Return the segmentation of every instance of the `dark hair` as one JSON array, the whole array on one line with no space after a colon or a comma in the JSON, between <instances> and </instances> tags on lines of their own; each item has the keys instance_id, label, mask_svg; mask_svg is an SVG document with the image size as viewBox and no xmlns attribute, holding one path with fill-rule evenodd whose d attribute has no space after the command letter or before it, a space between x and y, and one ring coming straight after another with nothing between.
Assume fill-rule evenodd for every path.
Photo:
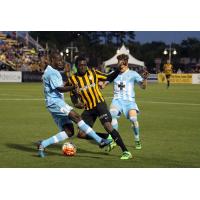
<instances>
[{"instance_id":1,"label":"dark hair","mask_svg":"<svg viewBox=\"0 0 200 200\"><path fill-rule=\"evenodd\" d=\"M58 52L55 50L53 49L48 52L49 57L54 58L58 56Z\"/></svg>"},{"instance_id":2,"label":"dark hair","mask_svg":"<svg viewBox=\"0 0 200 200\"><path fill-rule=\"evenodd\" d=\"M80 56L78 56L75 61L75 66L77 67L79 62L85 60L83 61L87 61L86 57L82 55Z\"/></svg>"},{"instance_id":3,"label":"dark hair","mask_svg":"<svg viewBox=\"0 0 200 200\"><path fill-rule=\"evenodd\" d=\"M117 59L120 60L128 60L129 58L129 56L125 54L121 54L117 56Z\"/></svg>"}]
</instances>

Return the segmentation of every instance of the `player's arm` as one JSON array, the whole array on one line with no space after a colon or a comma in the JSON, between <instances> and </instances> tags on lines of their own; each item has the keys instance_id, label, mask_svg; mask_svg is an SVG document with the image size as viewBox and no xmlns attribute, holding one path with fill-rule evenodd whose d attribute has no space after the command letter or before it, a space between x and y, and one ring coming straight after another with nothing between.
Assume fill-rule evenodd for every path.
<instances>
[{"instance_id":1,"label":"player's arm","mask_svg":"<svg viewBox=\"0 0 200 200\"><path fill-rule=\"evenodd\" d=\"M147 70L143 70L142 75L141 73L141 77L138 73L138 77L137 75L136 80L142 89L146 89L147 85L147 79L149 75L149 72Z\"/></svg>"},{"instance_id":2,"label":"player's arm","mask_svg":"<svg viewBox=\"0 0 200 200\"><path fill-rule=\"evenodd\" d=\"M95 70L97 78L98 78L98 81L102 81L105 82L106 81L111 82L118 76L120 72L119 68L116 69L116 70L108 74L107 73L103 73L97 70Z\"/></svg>"},{"instance_id":3,"label":"player's arm","mask_svg":"<svg viewBox=\"0 0 200 200\"><path fill-rule=\"evenodd\" d=\"M62 93L65 92L69 92L74 91L75 93L79 93L79 89L78 85L74 84L72 84L69 78L68 78L64 85L65 86L56 87L57 90Z\"/></svg>"},{"instance_id":4,"label":"player's arm","mask_svg":"<svg viewBox=\"0 0 200 200\"><path fill-rule=\"evenodd\" d=\"M70 91L70 95L71 101L75 107L80 109L84 108L84 104L79 100L79 93L78 95L79 89L74 90ZM70 78L68 78L65 86L71 86L72 85L72 81L71 83Z\"/></svg>"},{"instance_id":5,"label":"player's arm","mask_svg":"<svg viewBox=\"0 0 200 200\"><path fill-rule=\"evenodd\" d=\"M165 73L165 71L166 65L164 63L162 72Z\"/></svg>"},{"instance_id":6,"label":"player's arm","mask_svg":"<svg viewBox=\"0 0 200 200\"><path fill-rule=\"evenodd\" d=\"M65 86L57 87L56 89L61 93L68 92L72 91L76 89L76 86L72 85L73 86Z\"/></svg>"},{"instance_id":7,"label":"player's arm","mask_svg":"<svg viewBox=\"0 0 200 200\"><path fill-rule=\"evenodd\" d=\"M80 101L78 96L72 91L70 94L70 97L72 102L75 107L79 109L83 109L84 108L84 104Z\"/></svg>"},{"instance_id":8,"label":"player's arm","mask_svg":"<svg viewBox=\"0 0 200 200\"><path fill-rule=\"evenodd\" d=\"M52 89L52 90L56 90L61 93L67 92L77 89L77 86L75 85L63 85L63 83L62 79L58 76L54 74L55 75L51 75L49 78L49 82Z\"/></svg>"},{"instance_id":9,"label":"player's arm","mask_svg":"<svg viewBox=\"0 0 200 200\"><path fill-rule=\"evenodd\" d=\"M99 81L98 84L100 88L100 89L104 89L109 83L109 81L103 81L105 82Z\"/></svg>"},{"instance_id":10,"label":"player's arm","mask_svg":"<svg viewBox=\"0 0 200 200\"><path fill-rule=\"evenodd\" d=\"M143 79L143 81L139 82L139 84L142 89L146 89L147 85L147 79Z\"/></svg>"}]
</instances>

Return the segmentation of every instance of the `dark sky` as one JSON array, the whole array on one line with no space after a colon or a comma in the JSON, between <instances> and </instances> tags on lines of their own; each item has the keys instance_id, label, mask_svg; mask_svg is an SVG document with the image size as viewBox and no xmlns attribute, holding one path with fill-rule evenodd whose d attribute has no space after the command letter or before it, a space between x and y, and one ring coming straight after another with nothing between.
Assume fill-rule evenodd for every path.
<instances>
[{"instance_id":1,"label":"dark sky","mask_svg":"<svg viewBox=\"0 0 200 200\"><path fill-rule=\"evenodd\" d=\"M175 43L182 43L180 42L184 39L186 39L189 37L194 37L200 40L200 31L135 31L135 36L136 34L135 40L140 42L142 43L154 41L162 41L166 43L166 44Z\"/></svg>"}]
</instances>

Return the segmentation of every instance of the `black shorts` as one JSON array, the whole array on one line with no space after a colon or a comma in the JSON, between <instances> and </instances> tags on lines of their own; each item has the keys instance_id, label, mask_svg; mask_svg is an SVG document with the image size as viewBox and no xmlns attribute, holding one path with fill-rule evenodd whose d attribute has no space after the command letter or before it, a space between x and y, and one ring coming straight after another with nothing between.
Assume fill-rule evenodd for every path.
<instances>
[{"instance_id":1,"label":"black shorts","mask_svg":"<svg viewBox=\"0 0 200 200\"><path fill-rule=\"evenodd\" d=\"M168 74L166 75L165 75L167 80L171 78L169 77L172 75Z\"/></svg>"},{"instance_id":2,"label":"black shorts","mask_svg":"<svg viewBox=\"0 0 200 200\"><path fill-rule=\"evenodd\" d=\"M112 119L111 115L107 107L107 104L104 102L100 102L102 103L98 103L96 107L90 110L84 110L82 114L81 115L82 118L85 122L86 123L90 126L93 127L94 124L97 118L97 116L103 125L106 122L110 122L111 124Z\"/></svg>"}]
</instances>

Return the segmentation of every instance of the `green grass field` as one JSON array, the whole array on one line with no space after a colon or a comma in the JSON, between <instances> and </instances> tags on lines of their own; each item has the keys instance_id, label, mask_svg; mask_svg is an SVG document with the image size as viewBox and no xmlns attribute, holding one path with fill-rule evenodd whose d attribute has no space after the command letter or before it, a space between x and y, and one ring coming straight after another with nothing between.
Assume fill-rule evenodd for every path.
<instances>
[{"instance_id":1,"label":"green grass field","mask_svg":"<svg viewBox=\"0 0 200 200\"><path fill-rule=\"evenodd\" d=\"M128 148L132 153L135 158L125 161L120 160L121 152L118 147L108 154L98 148L98 146L91 141L78 139L75 136L73 140L78 148L78 154L74 157L66 157L61 154L61 143L48 148L48 156L42 159L37 156L36 148L34 143L39 140L46 138L57 133L57 128L50 115L46 110L43 98L43 91L41 83L24 83L14 84L0 83L0 167L35 167L39 168L43 167L52 168L84 168L88 167L103 168L107 168L111 167L118 168L127 167L125 168L158 167L200 167L200 85L187 85L185 84L173 85L167 90L165 85L159 84L149 84L147 90L142 90L136 87L136 100L141 112L139 117L141 137L142 140L143 150L134 150L133 136L130 123L122 116L119 122L119 130L124 141ZM108 86L103 92L109 106L112 95L112 86ZM103 129L98 121L95 125L94 129L98 131L103 131ZM66 94L66 101L70 102L68 98Z\"/></svg>"}]
</instances>

